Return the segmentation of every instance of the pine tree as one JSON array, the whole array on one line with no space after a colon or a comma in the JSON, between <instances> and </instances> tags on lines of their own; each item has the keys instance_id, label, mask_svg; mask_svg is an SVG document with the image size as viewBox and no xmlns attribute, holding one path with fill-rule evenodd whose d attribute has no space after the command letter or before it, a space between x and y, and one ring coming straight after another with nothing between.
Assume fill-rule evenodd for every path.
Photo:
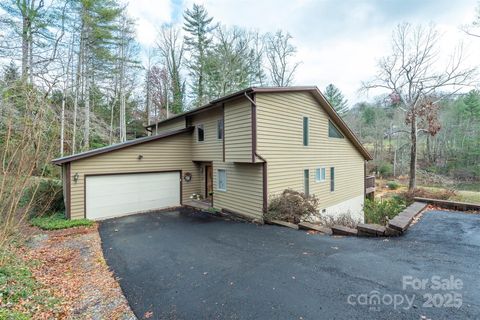
<instances>
[{"instance_id":1,"label":"pine tree","mask_svg":"<svg viewBox=\"0 0 480 320\"><path fill-rule=\"evenodd\" d=\"M83 137L83 149L87 151L90 147L90 114L92 109L92 100L93 88L96 87L95 80L99 73L104 72L104 75L112 71L109 70L115 60L115 56L113 52L115 41L114 35L118 28L117 22L123 10L116 0L81 0L79 9L81 22L80 31L80 40L78 54L78 75L77 90L81 90L83 94L84 110L84 117L85 117Z\"/></svg>"},{"instance_id":2,"label":"pine tree","mask_svg":"<svg viewBox=\"0 0 480 320\"><path fill-rule=\"evenodd\" d=\"M212 41L212 37L211 33L217 26L212 24L213 18L208 16L206 9L201 5L194 4L192 9L186 9L184 16L185 21L183 29L188 33L185 37L185 45L190 54L189 65L192 82L192 90L193 102L195 106L199 106L207 102L209 98L206 93L205 81L206 75L208 71L207 66L207 61Z\"/></svg>"},{"instance_id":3,"label":"pine tree","mask_svg":"<svg viewBox=\"0 0 480 320\"><path fill-rule=\"evenodd\" d=\"M348 111L349 110L348 105L348 101L344 96L340 90L332 84L329 84L326 88L323 94L331 105L336 110L339 115L344 116Z\"/></svg>"}]
</instances>

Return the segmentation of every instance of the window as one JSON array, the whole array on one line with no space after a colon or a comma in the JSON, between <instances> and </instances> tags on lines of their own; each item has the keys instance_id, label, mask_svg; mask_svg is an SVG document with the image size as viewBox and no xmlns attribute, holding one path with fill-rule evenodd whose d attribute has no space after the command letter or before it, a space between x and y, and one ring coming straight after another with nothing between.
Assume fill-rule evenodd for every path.
<instances>
[{"instance_id":1,"label":"window","mask_svg":"<svg viewBox=\"0 0 480 320\"><path fill-rule=\"evenodd\" d=\"M217 119L217 139L222 140L224 135L224 121L223 119L219 119L218 121Z\"/></svg>"},{"instance_id":2,"label":"window","mask_svg":"<svg viewBox=\"0 0 480 320\"><path fill-rule=\"evenodd\" d=\"M217 190L224 191L226 191L226 170L224 169L217 169Z\"/></svg>"},{"instance_id":3,"label":"window","mask_svg":"<svg viewBox=\"0 0 480 320\"><path fill-rule=\"evenodd\" d=\"M308 146L309 142L309 134L308 136L309 130L309 118L307 117L303 117L303 144L304 146Z\"/></svg>"},{"instance_id":4,"label":"window","mask_svg":"<svg viewBox=\"0 0 480 320\"><path fill-rule=\"evenodd\" d=\"M328 131L329 137L336 138L344 138L343 134L340 131L329 119L329 129Z\"/></svg>"},{"instance_id":5,"label":"window","mask_svg":"<svg viewBox=\"0 0 480 320\"><path fill-rule=\"evenodd\" d=\"M198 126L197 124L197 141L202 142L200 141L204 141L204 126L203 124L199 124Z\"/></svg>"},{"instance_id":6,"label":"window","mask_svg":"<svg viewBox=\"0 0 480 320\"><path fill-rule=\"evenodd\" d=\"M304 172L304 191L305 195L309 196L309 169L305 169Z\"/></svg>"},{"instance_id":7,"label":"window","mask_svg":"<svg viewBox=\"0 0 480 320\"><path fill-rule=\"evenodd\" d=\"M326 180L326 168L322 167L323 168L316 168L315 174L315 178L316 182L322 182Z\"/></svg>"},{"instance_id":8,"label":"window","mask_svg":"<svg viewBox=\"0 0 480 320\"><path fill-rule=\"evenodd\" d=\"M335 181L334 183L335 175L335 169L336 168L332 167L330 169L330 191L333 192L335 188Z\"/></svg>"}]
</instances>

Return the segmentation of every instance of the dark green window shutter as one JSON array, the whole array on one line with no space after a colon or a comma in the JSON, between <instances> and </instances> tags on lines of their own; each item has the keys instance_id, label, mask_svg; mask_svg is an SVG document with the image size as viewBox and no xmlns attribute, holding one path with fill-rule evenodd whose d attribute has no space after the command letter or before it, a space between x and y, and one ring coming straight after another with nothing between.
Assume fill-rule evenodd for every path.
<instances>
[{"instance_id":1,"label":"dark green window shutter","mask_svg":"<svg viewBox=\"0 0 480 320\"><path fill-rule=\"evenodd\" d=\"M309 169L305 169L304 172L304 191L305 195L309 196Z\"/></svg>"},{"instance_id":2,"label":"dark green window shutter","mask_svg":"<svg viewBox=\"0 0 480 320\"><path fill-rule=\"evenodd\" d=\"M330 170L330 191L333 192L335 188L335 171L334 167L331 167Z\"/></svg>"},{"instance_id":3,"label":"dark green window shutter","mask_svg":"<svg viewBox=\"0 0 480 320\"><path fill-rule=\"evenodd\" d=\"M303 144L304 146L308 146L309 142L309 118L307 117L303 117Z\"/></svg>"}]
</instances>

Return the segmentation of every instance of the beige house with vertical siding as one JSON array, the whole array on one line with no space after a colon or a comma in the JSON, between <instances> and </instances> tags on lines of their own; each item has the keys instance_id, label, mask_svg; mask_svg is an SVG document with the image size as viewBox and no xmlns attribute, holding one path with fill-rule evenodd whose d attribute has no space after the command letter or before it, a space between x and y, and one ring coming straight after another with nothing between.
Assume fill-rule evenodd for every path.
<instances>
[{"instance_id":1,"label":"beige house with vertical siding","mask_svg":"<svg viewBox=\"0 0 480 320\"><path fill-rule=\"evenodd\" d=\"M363 204L365 196L365 161L372 159L370 155L316 87L287 87L283 88L249 88L215 100L204 106L175 116L147 127L150 136L74 155L53 160L56 165L62 165L67 214L71 218L102 219L164 208L195 204L261 221L268 207L269 198L288 188L316 195L319 199L322 213L329 215L349 214L359 221L363 221Z\"/></svg>"}]
</instances>

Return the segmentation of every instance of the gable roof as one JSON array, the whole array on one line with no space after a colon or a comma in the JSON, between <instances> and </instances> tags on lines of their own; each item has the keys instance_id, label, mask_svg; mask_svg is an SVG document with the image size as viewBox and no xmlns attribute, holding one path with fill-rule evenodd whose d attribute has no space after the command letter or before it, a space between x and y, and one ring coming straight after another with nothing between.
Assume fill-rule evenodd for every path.
<instances>
[{"instance_id":1,"label":"gable roof","mask_svg":"<svg viewBox=\"0 0 480 320\"><path fill-rule=\"evenodd\" d=\"M59 165L81 159L86 158L105 153L112 151L129 147L153 141L183 133L194 131L192 126L187 128L171 131L156 135L127 141L122 143L119 143L104 147L72 155L59 158L52 160L53 164Z\"/></svg>"},{"instance_id":2,"label":"gable roof","mask_svg":"<svg viewBox=\"0 0 480 320\"><path fill-rule=\"evenodd\" d=\"M297 92L309 92L319 103L324 109L335 124L347 137L366 160L372 160L371 156L356 136L334 109L316 86L298 86L294 87L251 87L228 95L212 101L201 107L178 114L172 117L145 127L151 128L156 126L184 116L205 112L219 105L219 103L253 93ZM193 131L194 127L187 127L187 128L165 132L155 135L128 141L68 156L52 160L52 163L58 165L81 159L140 144L153 141L175 135Z\"/></svg>"},{"instance_id":3,"label":"gable roof","mask_svg":"<svg viewBox=\"0 0 480 320\"><path fill-rule=\"evenodd\" d=\"M172 117L147 126L144 128L153 128L160 124L166 123L174 119L181 117L208 111L209 110L228 100L234 99L252 93L264 93L287 92L310 92L328 114L330 118L335 124L346 136L360 153L367 160L372 160L373 158L362 144L358 138L343 120L316 86L293 86L291 87L250 87L240 91L235 92L226 96L213 100L207 104L202 106L176 115Z\"/></svg>"}]
</instances>

